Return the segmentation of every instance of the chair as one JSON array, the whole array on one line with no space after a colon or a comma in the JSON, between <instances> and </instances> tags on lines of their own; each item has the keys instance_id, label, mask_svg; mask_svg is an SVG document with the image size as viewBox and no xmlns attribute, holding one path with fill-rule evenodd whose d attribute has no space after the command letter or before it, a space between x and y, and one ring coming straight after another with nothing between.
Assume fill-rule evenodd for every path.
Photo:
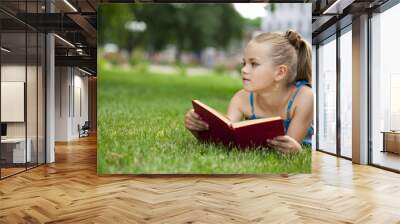
<instances>
[{"instance_id":1,"label":"chair","mask_svg":"<svg viewBox=\"0 0 400 224\"><path fill-rule=\"evenodd\" d=\"M84 125L80 127L79 123L78 126L79 138L83 137L87 137L89 135L88 131L89 133L90 126L89 121L85 121Z\"/></svg>"}]
</instances>

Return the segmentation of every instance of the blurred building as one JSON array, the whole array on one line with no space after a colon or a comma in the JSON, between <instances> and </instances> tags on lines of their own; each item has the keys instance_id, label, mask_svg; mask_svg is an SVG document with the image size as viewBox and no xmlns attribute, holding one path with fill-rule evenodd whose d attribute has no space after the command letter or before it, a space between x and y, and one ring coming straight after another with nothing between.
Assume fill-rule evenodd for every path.
<instances>
[{"instance_id":1,"label":"blurred building","mask_svg":"<svg viewBox=\"0 0 400 224\"><path fill-rule=\"evenodd\" d=\"M309 43L311 43L312 25L312 14L311 12L312 8L312 4L300 3L274 3L274 11L268 10L265 16L262 20L261 28L263 32L279 31L284 32L288 29L294 29L298 31Z\"/></svg>"}]
</instances>

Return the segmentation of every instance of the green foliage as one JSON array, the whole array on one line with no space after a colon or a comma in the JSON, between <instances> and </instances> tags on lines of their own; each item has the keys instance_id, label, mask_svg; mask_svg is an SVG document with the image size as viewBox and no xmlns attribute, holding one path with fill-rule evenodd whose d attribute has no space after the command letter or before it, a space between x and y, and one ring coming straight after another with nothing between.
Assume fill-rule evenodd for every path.
<instances>
[{"instance_id":1,"label":"green foliage","mask_svg":"<svg viewBox=\"0 0 400 224\"><path fill-rule=\"evenodd\" d=\"M241 64L237 64L235 67L235 70L240 74L241 74L241 70L243 67L244 66L240 63Z\"/></svg>"},{"instance_id":2,"label":"green foliage","mask_svg":"<svg viewBox=\"0 0 400 224\"><path fill-rule=\"evenodd\" d=\"M97 55L97 62L99 69L106 69L106 65L108 62L105 58L101 56L103 54L99 53Z\"/></svg>"},{"instance_id":3,"label":"green foliage","mask_svg":"<svg viewBox=\"0 0 400 224\"><path fill-rule=\"evenodd\" d=\"M276 11L276 7L275 3L269 3L266 7L265 6L266 10L268 10L273 13Z\"/></svg>"},{"instance_id":4,"label":"green foliage","mask_svg":"<svg viewBox=\"0 0 400 224\"><path fill-rule=\"evenodd\" d=\"M305 149L300 154L288 155L283 155L274 151L262 151L258 150L248 151L228 150L220 145L199 143L183 125L184 113L191 108L191 99L199 99L220 111L225 111L231 96L242 87L240 80L225 76L207 76L185 77L177 75L161 75L145 73L136 69L128 71L115 69L111 70L100 69L98 79L98 172L102 174L111 173L115 174L122 173L126 174L133 173L137 174L152 173L202 173L206 174L217 173L251 173L255 174L276 173L298 173L311 172L311 149Z\"/></svg>"},{"instance_id":5,"label":"green foliage","mask_svg":"<svg viewBox=\"0 0 400 224\"><path fill-rule=\"evenodd\" d=\"M178 75L183 76L187 76L187 68L188 66L182 63L180 63L176 64L176 66L178 71Z\"/></svg>"},{"instance_id":6,"label":"green foliage","mask_svg":"<svg viewBox=\"0 0 400 224\"><path fill-rule=\"evenodd\" d=\"M145 57L143 50L139 49L135 49L137 50L132 51L129 59L129 63L132 67L133 66L139 63L148 60Z\"/></svg>"},{"instance_id":7,"label":"green foliage","mask_svg":"<svg viewBox=\"0 0 400 224\"><path fill-rule=\"evenodd\" d=\"M224 65L223 64L219 64L215 66L214 69L215 73L219 75L223 75L225 73L226 69Z\"/></svg>"},{"instance_id":8,"label":"green foliage","mask_svg":"<svg viewBox=\"0 0 400 224\"><path fill-rule=\"evenodd\" d=\"M138 41L138 45L146 46L149 50L154 51L158 51L164 48L167 44L172 42L175 37L175 29L176 23L175 18L177 10L173 4L135 4L129 6L131 10L136 16L138 21L142 21L146 23L146 29L144 33L139 34L140 36Z\"/></svg>"},{"instance_id":9,"label":"green foliage","mask_svg":"<svg viewBox=\"0 0 400 224\"><path fill-rule=\"evenodd\" d=\"M227 48L232 41L241 39L243 34L244 19L235 10L232 4L181 4L173 3L171 4L111 4L104 4L99 7L99 43L102 44L109 42L117 43L119 47L131 50L138 47L142 47L151 52L162 50L170 43L178 47L177 59L179 59L182 51L187 51L200 52L204 47L211 46L223 49ZM128 21L133 19L145 22L147 29L142 33L133 33L125 29L124 24Z\"/></svg>"},{"instance_id":10,"label":"green foliage","mask_svg":"<svg viewBox=\"0 0 400 224\"><path fill-rule=\"evenodd\" d=\"M119 61L118 57L111 57L107 60L109 61L111 65L116 66L120 64L120 59Z\"/></svg>"},{"instance_id":11,"label":"green foliage","mask_svg":"<svg viewBox=\"0 0 400 224\"><path fill-rule=\"evenodd\" d=\"M124 58L121 54L117 53L109 53L107 54L99 54L102 59L109 62L111 65L115 66L126 63L126 58Z\"/></svg>"},{"instance_id":12,"label":"green foliage","mask_svg":"<svg viewBox=\"0 0 400 224\"><path fill-rule=\"evenodd\" d=\"M124 4L100 4L98 8L98 42L100 46L106 43L114 43L121 47L125 47L129 45L129 42L132 37L132 33L128 32L125 27L126 23L133 20L135 17L131 10Z\"/></svg>"},{"instance_id":13,"label":"green foliage","mask_svg":"<svg viewBox=\"0 0 400 224\"><path fill-rule=\"evenodd\" d=\"M256 17L258 18L252 19L245 18L244 22L247 30L251 31L255 30L259 30L261 29L261 25L262 19L260 17Z\"/></svg>"},{"instance_id":14,"label":"green foliage","mask_svg":"<svg viewBox=\"0 0 400 224\"><path fill-rule=\"evenodd\" d=\"M137 73L142 74L146 74L148 72L149 62L145 60L141 61L140 62L135 64L134 68Z\"/></svg>"}]
</instances>

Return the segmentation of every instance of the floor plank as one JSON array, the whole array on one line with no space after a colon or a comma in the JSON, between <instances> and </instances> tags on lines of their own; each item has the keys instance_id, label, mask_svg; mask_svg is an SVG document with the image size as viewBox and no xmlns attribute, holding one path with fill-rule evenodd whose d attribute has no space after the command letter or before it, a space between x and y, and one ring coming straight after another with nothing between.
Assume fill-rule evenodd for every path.
<instances>
[{"instance_id":1,"label":"floor plank","mask_svg":"<svg viewBox=\"0 0 400 224\"><path fill-rule=\"evenodd\" d=\"M202 175L186 175L96 176L96 136L91 136L68 144L58 143L56 147L56 163L42 166L0 181L0 223L213 223L400 223L400 175L373 167L353 164L347 160L337 158L320 152L313 152L313 173L294 175L221 175L212 176Z\"/></svg>"},{"instance_id":2,"label":"floor plank","mask_svg":"<svg viewBox=\"0 0 400 224\"><path fill-rule=\"evenodd\" d=\"M386 167L397 170L400 170L400 154L398 154L390 152L383 152L376 150L373 154L373 159L372 159L374 164Z\"/></svg>"}]
</instances>

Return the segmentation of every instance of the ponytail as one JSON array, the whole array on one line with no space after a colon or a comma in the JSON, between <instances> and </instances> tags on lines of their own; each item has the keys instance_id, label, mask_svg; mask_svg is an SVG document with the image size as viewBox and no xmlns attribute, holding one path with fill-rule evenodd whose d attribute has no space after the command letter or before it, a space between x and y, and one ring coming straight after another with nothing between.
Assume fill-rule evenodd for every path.
<instances>
[{"instance_id":1,"label":"ponytail","mask_svg":"<svg viewBox=\"0 0 400 224\"><path fill-rule=\"evenodd\" d=\"M312 71L312 51L308 44L296 31L292 30L288 30L285 35L291 45L296 49L297 53L297 72L296 76L294 80L295 82L300 81L307 81L310 85L311 83Z\"/></svg>"}]
</instances>

